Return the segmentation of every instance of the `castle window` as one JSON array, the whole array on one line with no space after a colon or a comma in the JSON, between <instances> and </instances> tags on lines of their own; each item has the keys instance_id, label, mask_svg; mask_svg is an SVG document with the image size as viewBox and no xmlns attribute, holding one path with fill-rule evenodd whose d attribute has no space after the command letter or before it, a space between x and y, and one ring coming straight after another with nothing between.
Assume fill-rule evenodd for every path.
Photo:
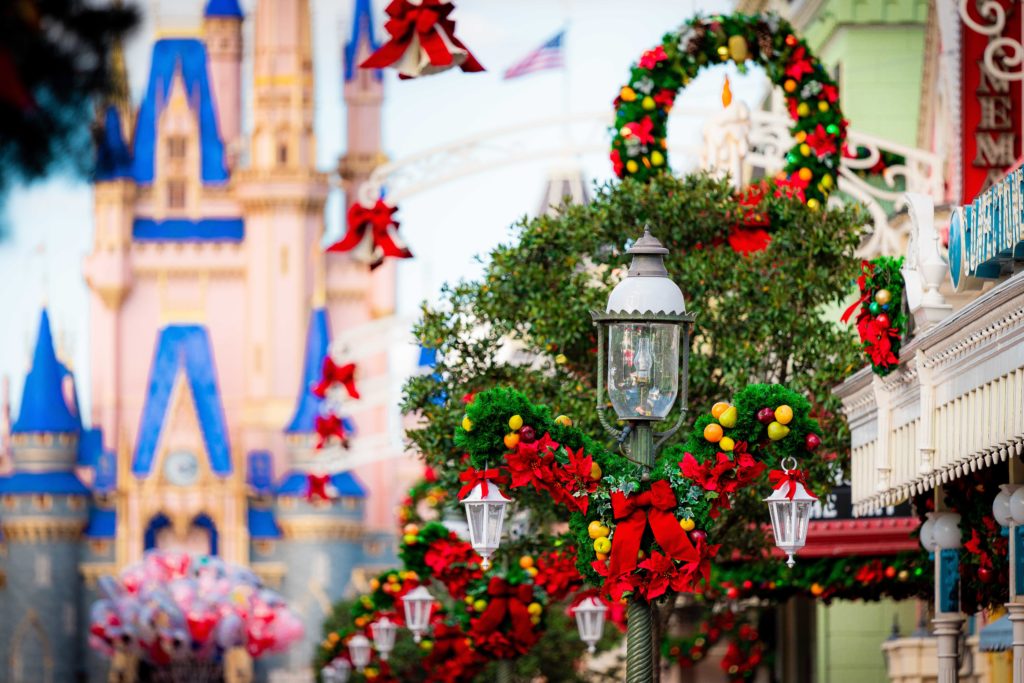
<instances>
[{"instance_id":1,"label":"castle window","mask_svg":"<svg viewBox=\"0 0 1024 683\"><path fill-rule=\"evenodd\" d=\"M48 494L41 494L33 496L32 501L33 508L45 511L52 509L53 505L53 498Z\"/></svg>"},{"instance_id":2,"label":"castle window","mask_svg":"<svg viewBox=\"0 0 1024 683\"><path fill-rule=\"evenodd\" d=\"M93 555L105 555L109 552L110 546L108 541L104 540L92 540L89 544L90 550Z\"/></svg>"},{"instance_id":3,"label":"castle window","mask_svg":"<svg viewBox=\"0 0 1024 683\"><path fill-rule=\"evenodd\" d=\"M168 180L167 191L167 204L169 209L181 209L185 208L186 202L186 196L185 181L180 179Z\"/></svg>"},{"instance_id":4,"label":"castle window","mask_svg":"<svg viewBox=\"0 0 1024 683\"><path fill-rule=\"evenodd\" d=\"M35 586L47 588L52 586L52 564L50 556L40 553L35 556L34 568L35 580Z\"/></svg>"},{"instance_id":5,"label":"castle window","mask_svg":"<svg viewBox=\"0 0 1024 683\"><path fill-rule=\"evenodd\" d=\"M254 547L257 553L261 556L270 556L274 551L275 545L273 541L265 540L259 540L254 542Z\"/></svg>"},{"instance_id":6,"label":"castle window","mask_svg":"<svg viewBox=\"0 0 1024 683\"><path fill-rule=\"evenodd\" d=\"M287 164L288 160L288 147L286 143L280 143L278 146L277 155L277 159L278 165L283 166Z\"/></svg>"},{"instance_id":7,"label":"castle window","mask_svg":"<svg viewBox=\"0 0 1024 683\"><path fill-rule=\"evenodd\" d=\"M14 510L17 505L17 499L13 496L8 495L3 497L2 502L3 507L8 510Z\"/></svg>"},{"instance_id":8,"label":"castle window","mask_svg":"<svg viewBox=\"0 0 1024 683\"><path fill-rule=\"evenodd\" d=\"M176 135L167 137L167 154L170 159L183 159L186 155L186 137Z\"/></svg>"},{"instance_id":9,"label":"castle window","mask_svg":"<svg viewBox=\"0 0 1024 683\"><path fill-rule=\"evenodd\" d=\"M73 511L83 510L85 506L85 498L81 496L70 496L67 501L68 508Z\"/></svg>"}]
</instances>

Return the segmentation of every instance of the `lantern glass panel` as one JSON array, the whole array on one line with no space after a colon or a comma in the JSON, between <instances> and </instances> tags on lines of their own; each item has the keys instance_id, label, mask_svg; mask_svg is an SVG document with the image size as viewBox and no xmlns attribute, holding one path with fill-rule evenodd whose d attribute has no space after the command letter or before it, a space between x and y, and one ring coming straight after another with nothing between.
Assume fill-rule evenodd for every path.
<instances>
[{"instance_id":1,"label":"lantern glass panel","mask_svg":"<svg viewBox=\"0 0 1024 683\"><path fill-rule=\"evenodd\" d=\"M608 393L617 416L624 420L659 420L667 417L677 397L679 384L679 325L672 323L644 322L617 322L609 325L607 383Z\"/></svg>"},{"instance_id":2,"label":"lantern glass panel","mask_svg":"<svg viewBox=\"0 0 1024 683\"><path fill-rule=\"evenodd\" d=\"M595 651L595 646L602 634L607 607L596 599L591 597L582 601L575 609L575 617L581 640L588 644L590 652Z\"/></svg>"},{"instance_id":3,"label":"lantern glass panel","mask_svg":"<svg viewBox=\"0 0 1024 683\"><path fill-rule=\"evenodd\" d=\"M434 598L422 585L406 594L402 599L403 607L407 626L414 635L416 642L420 641L422 635L427 631L434 602Z\"/></svg>"},{"instance_id":4,"label":"lantern glass panel","mask_svg":"<svg viewBox=\"0 0 1024 683\"><path fill-rule=\"evenodd\" d=\"M369 640L363 634L357 634L349 640L348 646L350 657L355 667L361 671L366 667L370 660L371 653Z\"/></svg>"},{"instance_id":5,"label":"lantern glass panel","mask_svg":"<svg viewBox=\"0 0 1024 683\"><path fill-rule=\"evenodd\" d=\"M383 617L371 625L371 629L374 645L381 654L382 659L386 659L388 653L392 651L394 646L396 631L396 626L388 617Z\"/></svg>"},{"instance_id":6,"label":"lantern glass panel","mask_svg":"<svg viewBox=\"0 0 1024 683\"><path fill-rule=\"evenodd\" d=\"M503 503L491 503L487 505L487 519L485 543L486 548L491 549L497 549L500 544L506 505Z\"/></svg>"},{"instance_id":7,"label":"lantern glass panel","mask_svg":"<svg viewBox=\"0 0 1024 683\"><path fill-rule=\"evenodd\" d=\"M481 502L474 502L472 503L464 503L466 511L466 515L470 531L470 537L475 547L481 540L485 538L486 530L486 523L485 504Z\"/></svg>"}]
</instances>

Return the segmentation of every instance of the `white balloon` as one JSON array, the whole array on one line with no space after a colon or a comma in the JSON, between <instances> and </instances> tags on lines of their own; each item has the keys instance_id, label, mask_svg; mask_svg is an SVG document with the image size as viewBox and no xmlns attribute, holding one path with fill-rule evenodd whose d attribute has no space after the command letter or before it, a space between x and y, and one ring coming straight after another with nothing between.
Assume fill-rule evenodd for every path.
<instances>
[{"instance_id":1,"label":"white balloon","mask_svg":"<svg viewBox=\"0 0 1024 683\"><path fill-rule=\"evenodd\" d=\"M921 525L919 533L919 539L922 546L927 552L935 552L935 543L933 535L933 530L935 521L934 519L935 513L930 512L926 514L926 519Z\"/></svg>"},{"instance_id":2,"label":"white balloon","mask_svg":"<svg viewBox=\"0 0 1024 683\"><path fill-rule=\"evenodd\" d=\"M961 517L958 513L945 512L940 514L935 521L932 533L936 546L940 549L956 549L960 547L961 543L961 535L959 525Z\"/></svg>"},{"instance_id":3,"label":"white balloon","mask_svg":"<svg viewBox=\"0 0 1024 683\"><path fill-rule=\"evenodd\" d=\"M1009 527L1013 520L1012 515L1010 502L1012 495L1019 486L1014 484L1004 484L1000 486L1000 492L994 499L992 505L992 510L995 520L1003 527Z\"/></svg>"}]
</instances>

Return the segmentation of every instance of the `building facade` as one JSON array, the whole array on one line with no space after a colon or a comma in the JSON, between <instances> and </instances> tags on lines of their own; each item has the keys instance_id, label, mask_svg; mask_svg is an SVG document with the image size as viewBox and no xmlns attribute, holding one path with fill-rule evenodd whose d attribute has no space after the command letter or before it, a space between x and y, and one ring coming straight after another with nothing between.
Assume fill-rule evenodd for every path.
<instances>
[{"instance_id":1,"label":"building facade","mask_svg":"<svg viewBox=\"0 0 1024 683\"><path fill-rule=\"evenodd\" d=\"M278 671L302 674L309 668L323 615L349 588L353 571L385 565L394 553L389 513L399 494L389 473L401 452L389 412L389 349L365 336L365 349L352 350L364 399L348 406L358 432L352 443L358 471L332 464L335 499L327 504L306 501L307 471L317 468L314 425L320 406L310 389L334 338L394 312L393 270L374 273L345 255L323 253L328 176L317 167L309 0L257 0L253 15L246 18L236 0L208 0L199 34L155 40L147 85L136 108L125 86L99 110L98 168L94 186L94 241L83 268L90 293L91 415L79 414L72 374L56 358L47 312L42 312L33 360L11 430L6 476L0 477L0 573L0 682L51 683L106 680L107 664L87 648L88 615L98 577L137 561L149 547L210 553L250 567L291 602L307 626L303 644L257 667L260 680ZM370 2L356 0L344 56L349 149L340 166L349 203L360 183L381 160L382 74L359 71L355 65L375 48ZM251 54L252 126L242 131L243 62ZM243 23L253 22L251 46L243 44ZM114 67L125 69L119 52Z\"/></svg>"}]
</instances>

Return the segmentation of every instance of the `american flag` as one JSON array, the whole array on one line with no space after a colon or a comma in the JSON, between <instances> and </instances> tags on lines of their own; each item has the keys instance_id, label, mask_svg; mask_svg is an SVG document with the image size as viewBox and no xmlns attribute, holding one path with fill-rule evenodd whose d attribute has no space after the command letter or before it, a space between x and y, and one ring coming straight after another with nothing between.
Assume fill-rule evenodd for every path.
<instances>
[{"instance_id":1,"label":"american flag","mask_svg":"<svg viewBox=\"0 0 1024 683\"><path fill-rule=\"evenodd\" d=\"M564 64L563 41L566 31L562 30L540 47L532 52L519 62L508 69L504 74L504 80L516 78L543 70L563 68Z\"/></svg>"}]
</instances>

